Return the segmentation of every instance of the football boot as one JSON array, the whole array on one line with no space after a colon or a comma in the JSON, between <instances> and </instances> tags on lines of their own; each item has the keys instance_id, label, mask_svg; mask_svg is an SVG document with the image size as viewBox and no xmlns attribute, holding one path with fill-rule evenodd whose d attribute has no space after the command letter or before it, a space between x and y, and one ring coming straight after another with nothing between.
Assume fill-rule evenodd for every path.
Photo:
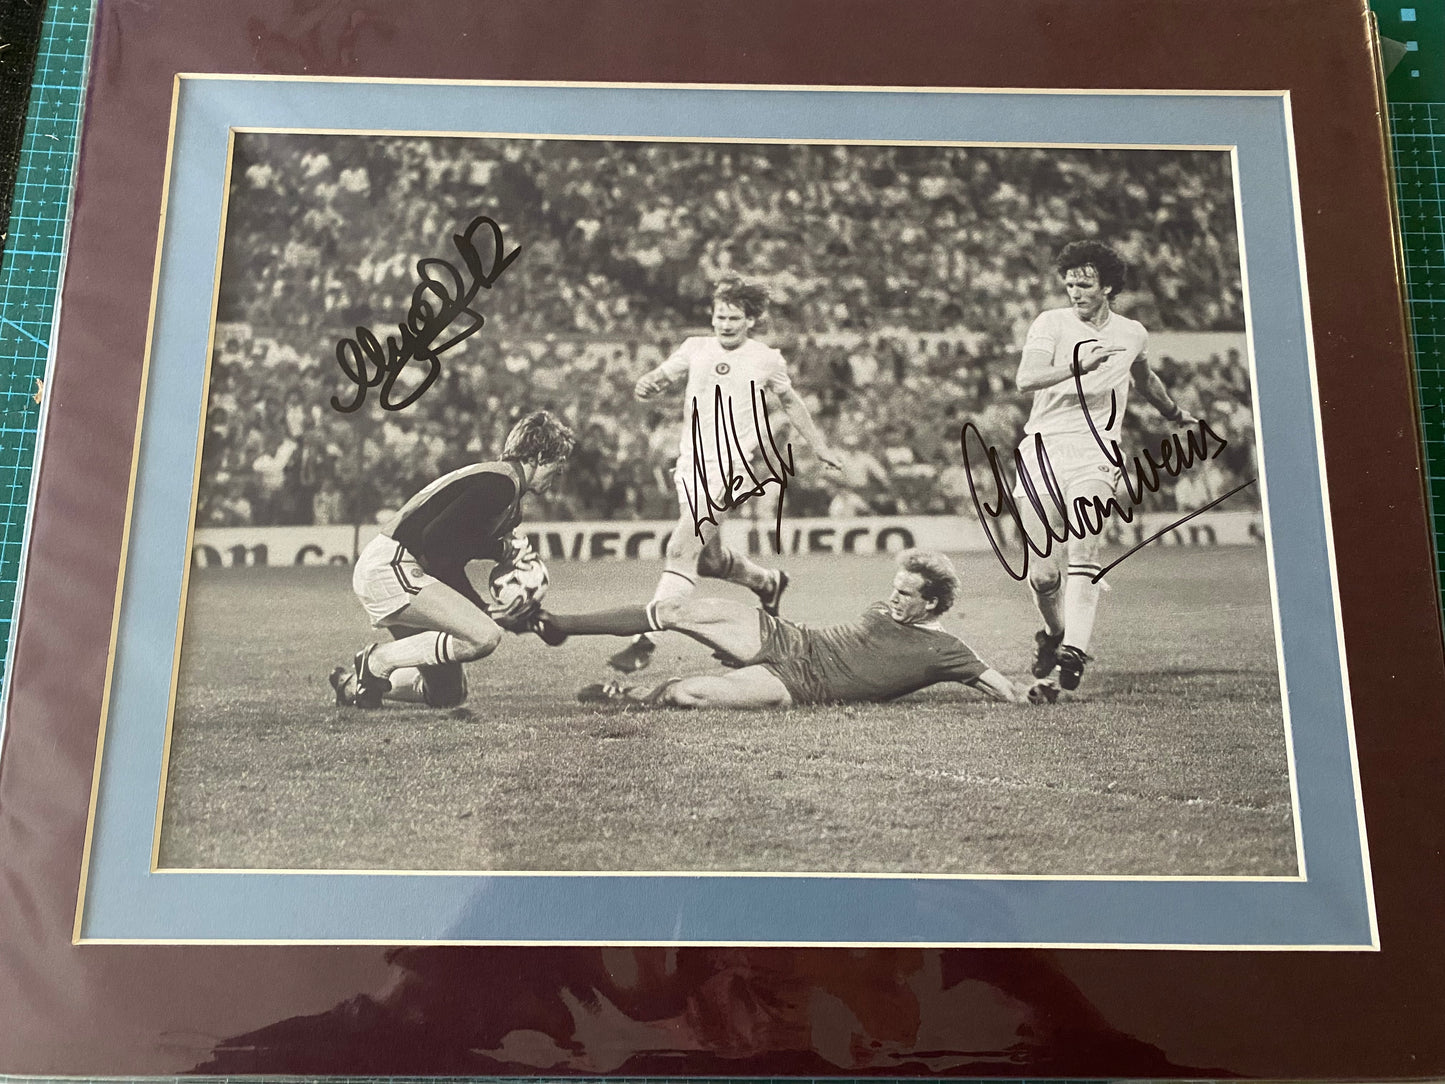
<instances>
[{"instance_id":1,"label":"football boot","mask_svg":"<svg viewBox=\"0 0 1445 1084\"><path fill-rule=\"evenodd\" d=\"M1070 691L1077 689L1087 662L1092 661L1092 657L1073 645L1063 645L1057 652L1059 685L1063 690Z\"/></svg>"},{"instance_id":2,"label":"football boot","mask_svg":"<svg viewBox=\"0 0 1445 1084\"><path fill-rule=\"evenodd\" d=\"M560 631L552 623L552 615L539 607L528 617L525 626L518 631L530 632L536 635L547 645L553 647L560 646L568 640L569 634Z\"/></svg>"},{"instance_id":3,"label":"football boot","mask_svg":"<svg viewBox=\"0 0 1445 1084\"><path fill-rule=\"evenodd\" d=\"M753 591L760 601L763 610L770 615L775 617L779 615L781 599L790 582L787 573L781 570L776 570L773 582L767 587Z\"/></svg>"},{"instance_id":4,"label":"football boot","mask_svg":"<svg viewBox=\"0 0 1445 1084\"><path fill-rule=\"evenodd\" d=\"M646 635L642 635L632 641L608 659L608 666L622 673L634 673L646 668L651 662L656 649L655 643Z\"/></svg>"},{"instance_id":5,"label":"football boot","mask_svg":"<svg viewBox=\"0 0 1445 1084\"><path fill-rule=\"evenodd\" d=\"M366 709L379 708L385 693L391 690L390 679L373 674L368 666L370 657L378 644L374 643L356 653L354 661L353 682L351 698L352 706Z\"/></svg>"},{"instance_id":6,"label":"football boot","mask_svg":"<svg viewBox=\"0 0 1445 1084\"><path fill-rule=\"evenodd\" d=\"M628 688L619 681L614 679L605 683L601 682L589 684L578 691L577 698L579 702L596 704L607 703L612 704L629 701Z\"/></svg>"},{"instance_id":7,"label":"football boot","mask_svg":"<svg viewBox=\"0 0 1445 1084\"><path fill-rule=\"evenodd\" d=\"M533 630L532 623L540 611L540 602L532 599L505 607L499 606L487 609L488 614L497 625L506 631L520 634Z\"/></svg>"},{"instance_id":8,"label":"football boot","mask_svg":"<svg viewBox=\"0 0 1445 1084\"><path fill-rule=\"evenodd\" d=\"M1053 680L1038 680L1030 687L1027 693L1029 703L1037 705L1044 705L1056 702L1060 691L1058 686Z\"/></svg>"},{"instance_id":9,"label":"football boot","mask_svg":"<svg viewBox=\"0 0 1445 1084\"><path fill-rule=\"evenodd\" d=\"M1050 675L1058 661L1058 650L1063 638L1063 632L1052 634L1045 629L1041 629L1035 635L1036 649L1031 671L1035 678L1044 679Z\"/></svg>"},{"instance_id":10,"label":"football boot","mask_svg":"<svg viewBox=\"0 0 1445 1084\"><path fill-rule=\"evenodd\" d=\"M343 666L337 666L331 671L328 680L335 693L335 702L337 707L351 706L352 698L350 686L353 671Z\"/></svg>"}]
</instances>

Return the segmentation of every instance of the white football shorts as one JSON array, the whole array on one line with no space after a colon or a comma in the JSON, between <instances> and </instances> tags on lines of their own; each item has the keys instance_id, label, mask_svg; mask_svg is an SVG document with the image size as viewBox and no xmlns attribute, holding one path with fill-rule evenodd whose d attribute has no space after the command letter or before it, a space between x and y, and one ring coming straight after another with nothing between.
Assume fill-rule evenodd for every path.
<instances>
[{"instance_id":1,"label":"white football shorts","mask_svg":"<svg viewBox=\"0 0 1445 1084\"><path fill-rule=\"evenodd\" d=\"M1122 482L1122 473L1116 464L1107 458L1092 434L1045 434L1044 443L1048 465L1066 501L1099 494L1101 485L1112 495ZM1046 509L1053 506L1044 469L1040 463L1034 435L1025 436L1019 447L1020 457L1040 501ZM1014 500L1022 506L1028 500L1021 476L1016 479L1013 491Z\"/></svg>"},{"instance_id":2,"label":"white football shorts","mask_svg":"<svg viewBox=\"0 0 1445 1084\"><path fill-rule=\"evenodd\" d=\"M409 604L422 588L438 581L423 570L414 556L393 539L381 533L363 548L354 569L352 587L370 617L373 627L382 628L392 623L392 618Z\"/></svg>"},{"instance_id":3,"label":"white football shorts","mask_svg":"<svg viewBox=\"0 0 1445 1084\"><path fill-rule=\"evenodd\" d=\"M704 518L710 514L716 516L726 506L729 489L729 480L725 469L710 461L700 470L689 458L685 466L680 458L673 475L680 512L684 517ZM747 479L744 471L740 466L734 469L734 475ZM745 484L734 489L745 490L751 488L751 484ZM710 492L713 504L709 505L708 496Z\"/></svg>"},{"instance_id":4,"label":"white football shorts","mask_svg":"<svg viewBox=\"0 0 1445 1084\"><path fill-rule=\"evenodd\" d=\"M769 498L776 499L782 488L777 477L780 467L775 458L756 451L749 460L738 460L733 463L731 471L713 455L695 464L691 454L677 459L673 472L673 478L681 514L685 517L695 514L698 518L728 510L729 500L758 501L766 508ZM763 493L755 492L761 483ZM713 504L707 501L710 492Z\"/></svg>"}]
</instances>

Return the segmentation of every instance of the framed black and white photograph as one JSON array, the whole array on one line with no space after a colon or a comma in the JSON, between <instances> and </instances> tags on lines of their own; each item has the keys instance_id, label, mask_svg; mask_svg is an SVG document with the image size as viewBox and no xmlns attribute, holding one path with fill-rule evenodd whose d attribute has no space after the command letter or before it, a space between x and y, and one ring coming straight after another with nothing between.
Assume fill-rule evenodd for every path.
<instances>
[{"instance_id":1,"label":"framed black and white photograph","mask_svg":"<svg viewBox=\"0 0 1445 1084\"><path fill-rule=\"evenodd\" d=\"M180 79L147 395L82 937L689 941L763 943L1370 945L1374 932L1337 619L1291 163L1277 95L1073 95L278 81ZM113 906L97 861L145 847L147 884L176 899L224 883L232 904L204 913ZM268 908L319 883L356 886L350 905L281 920ZM170 672L133 670L134 621L163 628L175 618ZM436 924L481 883L480 910ZM400 125L424 99L433 113L426 131ZM1306 873L1317 862L1338 873L1326 891ZM122 766L140 760L155 774L144 788Z\"/></svg>"},{"instance_id":2,"label":"framed black and white photograph","mask_svg":"<svg viewBox=\"0 0 1445 1084\"><path fill-rule=\"evenodd\" d=\"M678 1078L1408 1079L1440 1077L1445 662L1407 299L1390 153L1401 155L1405 240L1428 235L1426 109L1390 136L1379 28L1430 37L1429 12L1340 0L1013 0L621 2L106 0L95 16L56 314L41 388L13 389L41 426L0 710L0 1071L23 1075ZM53 182L60 152L39 144L19 183ZM1390 87L1424 88L1412 71L1408 46Z\"/></svg>"}]
</instances>

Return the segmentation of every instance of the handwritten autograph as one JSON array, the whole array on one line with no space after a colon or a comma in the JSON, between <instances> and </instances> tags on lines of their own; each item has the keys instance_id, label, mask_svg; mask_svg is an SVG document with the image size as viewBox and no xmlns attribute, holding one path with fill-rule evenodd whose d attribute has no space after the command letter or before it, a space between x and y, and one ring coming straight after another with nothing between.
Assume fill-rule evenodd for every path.
<instances>
[{"instance_id":1,"label":"handwritten autograph","mask_svg":"<svg viewBox=\"0 0 1445 1084\"><path fill-rule=\"evenodd\" d=\"M769 485L777 485L779 494L774 533L775 549L782 551L782 499L790 477L796 475L791 442L786 445L786 459L778 447L771 425L765 391L750 382L750 397L760 470L755 472L749 455L740 438L732 401L719 386L715 389L713 412L715 456L710 458L705 447L699 405L695 397L692 406L692 483L682 482L697 536L701 537L704 522L717 526L716 512L734 510L751 498L762 495ZM723 492L720 500L713 498L717 487L709 473L709 464L723 468ZM749 481L753 488L744 489Z\"/></svg>"},{"instance_id":2,"label":"handwritten autograph","mask_svg":"<svg viewBox=\"0 0 1445 1084\"><path fill-rule=\"evenodd\" d=\"M428 257L417 261L418 279L405 320L397 325L398 335L388 335L383 345L369 328L357 326L354 337L338 340L335 360L355 387L355 399L344 404L338 396L331 397L332 408L348 414L362 407L369 389L378 388L378 401L383 410L398 411L414 403L441 374L440 356L483 328L486 317L471 306L480 289L490 289L522 251L520 246L503 256L504 242L501 227L486 215L476 217L462 233L453 235L453 244L461 258L462 270L441 258ZM416 385L397 400L392 393L398 379L412 361L426 362L427 368ZM477 247L473 236L484 227L489 228L493 244L489 267ZM466 320L449 339L440 343L435 341L458 320Z\"/></svg>"},{"instance_id":3,"label":"handwritten autograph","mask_svg":"<svg viewBox=\"0 0 1445 1084\"><path fill-rule=\"evenodd\" d=\"M1202 419L1189 429L1182 441L1179 432L1160 442L1157 455L1150 449L1128 461L1117 439L1106 443L1087 407L1082 385L1082 371L1076 361L1072 371L1081 409L1095 442L1107 460L1120 470L1128 503L1121 503L1116 496L1066 499L1041 434L1035 434L1031 451L1037 466L1037 480L1021 446L1012 454L1018 483L1044 531L1041 540L1030 534L1008 482L999 451L986 443L972 421L961 430L961 446L971 497L993 551L1007 573L1017 581L1027 579L1031 554L1046 559L1056 544L1101 533L1111 518L1130 523L1145 494L1159 491L1166 478L1176 478L1200 462L1217 457L1228 444ZM1098 582L1107 572L1146 545L1253 484L1257 479L1252 478L1148 536L1095 574L1091 581ZM974 479L970 437L983 451L995 491L992 504L981 497ZM1013 565L995 528L1000 520L1013 521L1024 548L1017 568ZM1117 415L1117 395L1112 394L1108 429Z\"/></svg>"}]
</instances>

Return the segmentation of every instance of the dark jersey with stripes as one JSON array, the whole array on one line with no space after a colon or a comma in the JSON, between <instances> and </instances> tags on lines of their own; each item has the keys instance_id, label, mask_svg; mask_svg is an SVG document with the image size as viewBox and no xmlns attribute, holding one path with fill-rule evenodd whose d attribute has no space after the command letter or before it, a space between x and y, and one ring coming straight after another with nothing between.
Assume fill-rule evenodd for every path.
<instances>
[{"instance_id":1,"label":"dark jersey with stripes","mask_svg":"<svg viewBox=\"0 0 1445 1084\"><path fill-rule=\"evenodd\" d=\"M410 499L382 529L414 556L426 572L481 605L481 601L464 573L467 562L480 559L498 560L505 555L508 539L521 520L521 500L526 488L520 466L511 462L489 462L462 467L434 481Z\"/></svg>"}]
</instances>

